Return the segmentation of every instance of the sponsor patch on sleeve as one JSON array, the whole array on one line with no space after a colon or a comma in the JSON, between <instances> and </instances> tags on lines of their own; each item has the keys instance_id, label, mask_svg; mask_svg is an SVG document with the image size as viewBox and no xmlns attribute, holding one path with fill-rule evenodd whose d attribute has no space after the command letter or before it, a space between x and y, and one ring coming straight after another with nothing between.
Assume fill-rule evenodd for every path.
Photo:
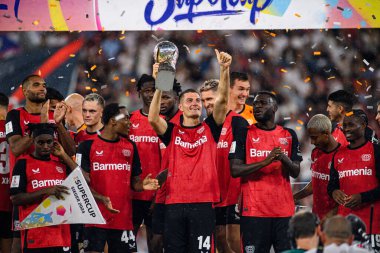
<instances>
[{"instance_id":1,"label":"sponsor patch on sleeve","mask_svg":"<svg viewBox=\"0 0 380 253\"><path fill-rule=\"evenodd\" d=\"M76 161L77 165L81 166L82 154L78 153L76 155Z\"/></svg>"},{"instance_id":2,"label":"sponsor patch on sleeve","mask_svg":"<svg viewBox=\"0 0 380 253\"><path fill-rule=\"evenodd\" d=\"M11 186L9 187L13 188L17 188L19 187L20 179L20 175L14 175L12 178Z\"/></svg>"},{"instance_id":3,"label":"sponsor patch on sleeve","mask_svg":"<svg viewBox=\"0 0 380 253\"><path fill-rule=\"evenodd\" d=\"M233 141L231 144L230 150L229 153L231 154L235 153L236 147L236 141Z\"/></svg>"},{"instance_id":4,"label":"sponsor patch on sleeve","mask_svg":"<svg viewBox=\"0 0 380 253\"><path fill-rule=\"evenodd\" d=\"M12 133L13 131L13 126L11 121L7 123L6 123L5 127L6 131L6 134Z\"/></svg>"}]
</instances>

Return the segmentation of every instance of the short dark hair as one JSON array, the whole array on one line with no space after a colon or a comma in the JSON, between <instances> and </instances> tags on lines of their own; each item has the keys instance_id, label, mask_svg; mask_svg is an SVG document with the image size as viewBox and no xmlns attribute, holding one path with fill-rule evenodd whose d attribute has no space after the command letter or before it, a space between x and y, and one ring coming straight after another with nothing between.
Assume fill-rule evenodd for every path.
<instances>
[{"instance_id":1,"label":"short dark hair","mask_svg":"<svg viewBox=\"0 0 380 253\"><path fill-rule=\"evenodd\" d=\"M0 93L0 106L4 107L8 107L9 103L9 99L4 93Z\"/></svg>"},{"instance_id":2,"label":"short dark hair","mask_svg":"<svg viewBox=\"0 0 380 253\"><path fill-rule=\"evenodd\" d=\"M257 92L256 96L261 95L267 95L271 97L276 104L278 104L278 99L276 95L272 92L268 91L261 91Z\"/></svg>"},{"instance_id":3,"label":"short dark hair","mask_svg":"<svg viewBox=\"0 0 380 253\"><path fill-rule=\"evenodd\" d=\"M121 113L120 112L120 110L124 107L122 106L121 106L117 103L112 103L105 106L103 111L102 120L105 125L108 124L111 118L116 116Z\"/></svg>"},{"instance_id":4,"label":"short dark hair","mask_svg":"<svg viewBox=\"0 0 380 253\"><path fill-rule=\"evenodd\" d=\"M59 101L60 102L64 100L64 96L57 90L51 87L47 87L46 99L54 99Z\"/></svg>"},{"instance_id":5,"label":"short dark hair","mask_svg":"<svg viewBox=\"0 0 380 253\"><path fill-rule=\"evenodd\" d=\"M361 109L353 109L353 112L356 116L361 117L364 121L367 126L369 122L368 117L365 112Z\"/></svg>"},{"instance_id":6,"label":"short dark hair","mask_svg":"<svg viewBox=\"0 0 380 253\"><path fill-rule=\"evenodd\" d=\"M24 88L31 78L36 77L43 78L39 75L33 74L31 75L27 75L29 76L25 77L21 83L23 88Z\"/></svg>"},{"instance_id":7,"label":"short dark hair","mask_svg":"<svg viewBox=\"0 0 380 253\"><path fill-rule=\"evenodd\" d=\"M141 91L143 84L147 82L153 82L154 85L155 83L155 78L154 80L153 76L145 74L142 74L138 81L136 87L137 85L137 91Z\"/></svg>"},{"instance_id":8,"label":"short dark hair","mask_svg":"<svg viewBox=\"0 0 380 253\"><path fill-rule=\"evenodd\" d=\"M248 77L247 73L237 72L231 72L230 75L230 87L232 88L234 85L236 80L244 81L248 81L249 80Z\"/></svg>"},{"instance_id":9,"label":"short dark hair","mask_svg":"<svg viewBox=\"0 0 380 253\"><path fill-rule=\"evenodd\" d=\"M188 89L184 91L180 94L179 99L180 102L181 100L185 94L190 93L195 93L199 95L200 96L199 92L194 89Z\"/></svg>"},{"instance_id":10,"label":"short dark hair","mask_svg":"<svg viewBox=\"0 0 380 253\"><path fill-rule=\"evenodd\" d=\"M347 91L343 90L338 90L328 95L328 101L333 101L333 102L341 104L346 112L351 111L356 99L355 96Z\"/></svg>"},{"instance_id":11,"label":"short dark hair","mask_svg":"<svg viewBox=\"0 0 380 253\"><path fill-rule=\"evenodd\" d=\"M304 212L299 212L297 213L290 219L289 224L288 233L290 238L293 240L300 238L307 238L313 236L315 233L315 231L319 224L319 221L316 215L308 211Z\"/></svg>"},{"instance_id":12,"label":"short dark hair","mask_svg":"<svg viewBox=\"0 0 380 253\"><path fill-rule=\"evenodd\" d=\"M178 97L182 91L182 89L181 85L176 78L175 80L174 78L173 87L173 91Z\"/></svg>"}]
</instances>

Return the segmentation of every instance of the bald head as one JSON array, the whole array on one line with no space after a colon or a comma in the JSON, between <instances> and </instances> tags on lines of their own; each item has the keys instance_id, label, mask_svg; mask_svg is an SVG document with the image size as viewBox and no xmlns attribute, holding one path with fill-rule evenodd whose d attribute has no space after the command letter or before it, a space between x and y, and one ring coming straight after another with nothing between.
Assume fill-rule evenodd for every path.
<instances>
[{"instance_id":1,"label":"bald head","mask_svg":"<svg viewBox=\"0 0 380 253\"><path fill-rule=\"evenodd\" d=\"M68 106L69 106L74 110L82 112L81 111L82 105L84 98L83 96L77 93L73 93L66 97L65 102Z\"/></svg>"},{"instance_id":2,"label":"bald head","mask_svg":"<svg viewBox=\"0 0 380 253\"><path fill-rule=\"evenodd\" d=\"M327 243L324 244L328 245L327 244L335 243L339 245L339 244L346 243L350 244L351 243L353 238L352 233L351 223L342 216L338 215L336 215L326 220L324 227L323 232L326 238Z\"/></svg>"},{"instance_id":3,"label":"bald head","mask_svg":"<svg viewBox=\"0 0 380 253\"><path fill-rule=\"evenodd\" d=\"M77 93L73 93L66 97L65 102L68 106L68 109L65 116L66 122L69 128L70 128L75 131L76 130L81 126L83 125L82 108L82 104L84 100L83 96Z\"/></svg>"}]
</instances>

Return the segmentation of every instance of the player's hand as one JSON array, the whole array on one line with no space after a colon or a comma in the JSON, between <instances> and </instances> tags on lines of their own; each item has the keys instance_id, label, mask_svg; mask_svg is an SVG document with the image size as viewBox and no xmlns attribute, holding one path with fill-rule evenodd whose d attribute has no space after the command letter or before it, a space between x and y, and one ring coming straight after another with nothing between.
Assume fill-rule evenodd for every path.
<instances>
[{"instance_id":1,"label":"player's hand","mask_svg":"<svg viewBox=\"0 0 380 253\"><path fill-rule=\"evenodd\" d=\"M49 119L50 100L48 99L43 105L41 109L40 123L48 123Z\"/></svg>"},{"instance_id":2,"label":"player's hand","mask_svg":"<svg viewBox=\"0 0 380 253\"><path fill-rule=\"evenodd\" d=\"M266 160L270 163L275 160L278 160L278 157L282 154L281 149L280 147L275 147L275 149L274 147L268 156L267 156Z\"/></svg>"},{"instance_id":3,"label":"player's hand","mask_svg":"<svg viewBox=\"0 0 380 253\"><path fill-rule=\"evenodd\" d=\"M219 65L222 67L227 68L231 65L232 59L231 55L225 52L219 52L216 48L215 51Z\"/></svg>"},{"instance_id":4,"label":"player's hand","mask_svg":"<svg viewBox=\"0 0 380 253\"><path fill-rule=\"evenodd\" d=\"M159 65L159 63L154 63L156 64L153 64L152 72L152 76L155 80L157 77L158 71L160 63Z\"/></svg>"},{"instance_id":5,"label":"player's hand","mask_svg":"<svg viewBox=\"0 0 380 253\"><path fill-rule=\"evenodd\" d=\"M346 198L344 206L348 208L354 208L358 206L362 203L361 194L354 194L350 196L349 196Z\"/></svg>"},{"instance_id":6,"label":"player's hand","mask_svg":"<svg viewBox=\"0 0 380 253\"><path fill-rule=\"evenodd\" d=\"M151 174L148 174L144 179L142 183L142 185L144 190L156 190L160 188L159 183L157 179L153 179L151 178Z\"/></svg>"},{"instance_id":7,"label":"player's hand","mask_svg":"<svg viewBox=\"0 0 380 253\"><path fill-rule=\"evenodd\" d=\"M54 119L56 124L57 124L61 123L65 116L68 108L67 106L64 102L60 102L56 105L56 109L54 111Z\"/></svg>"},{"instance_id":8,"label":"player's hand","mask_svg":"<svg viewBox=\"0 0 380 253\"><path fill-rule=\"evenodd\" d=\"M46 188L46 194L49 195L54 195L57 199L64 200L64 194L69 194L69 188L68 188L65 186L61 185L57 185L52 187Z\"/></svg>"},{"instance_id":9,"label":"player's hand","mask_svg":"<svg viewBox=\"0 0 380 253\"><path fill-rule=\"evenodd\" d=\"M66 154L63 148L59 143L55 141L53 145L52 154L55 156L60 158Z\"/></svg>"},{"instance_id":10,"label":"player's hand","mask_svg":"<svg viewBox=\"0 0 380 253\"><path fill-rule=\"evenodd\" d=\"M109 212L110 211L112 213L120 213L120 211L113 208L112 203L109 197L104 197L103 196L102 201Z\"/></svg>"},{"instance_id":11,"label":"player's hand","mask_svg":"<svg viewBox=\"0 0 380 253\"><path fill-rule=\"evenodd\" d=\"M340 190L335 190L334 192L333 190L332 196L335 201L340 205L345 205L346 200L348 196L349 195L347 195L343 192Z\"/></svg>"}]
</instances>

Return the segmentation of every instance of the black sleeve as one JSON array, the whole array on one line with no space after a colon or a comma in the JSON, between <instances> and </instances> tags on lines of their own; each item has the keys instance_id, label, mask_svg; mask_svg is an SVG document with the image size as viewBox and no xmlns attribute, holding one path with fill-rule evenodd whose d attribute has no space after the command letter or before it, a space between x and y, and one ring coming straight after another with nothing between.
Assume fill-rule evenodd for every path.
<instances>
[{"instance_id":1,"label":"black sleeve","mask_svg":"<svg viewBox=\"0 0 380 253\"><path fill-rule=\"evenodd\" d=\"M135 143L133 141L129 141L132 143L133 147L133 154L132 169L132 177L138 176L142 173L140 160L137 147Z\"/></svg>"},{"instance_id":2,"label":"black sleeve","mask_svg":"<svg viewBox=\"0 0 380 253\"><path fill-rule=\"evenodd\" d=\"M284 128L287 130L288 130L292 137L292 138L291 157L289 158L293 161L299 161L301 162L303 160L302 155L300 151L300 147L299 143L298 138L294 130L289 128Z\"/></svg>"},{"instance_id":3,"label":"black sleeve","mask_svg":"<svg viewBox=\"0 0 380 253\"><path fill-rule=\"evenodd\" d=\"M26 160L24 159L19 159L16 163L14 168L13 170L11 182L10 187L10 195L15 195L21 193L25 193L27 188L26 166Z\"/></svg>"},{"instance_id":4,"label":"black sleeve","mask_svg":"<svg viewBox=\"0 0 380 253\"><path fill-rule=\"evenodd\" d=\"M93 141L91 140L86 140L88 141L81 142L78 148L78 150L76 156L76 163L86 172L90 173L91 168L90 167L90 154L91 148Z\"/></svg>"},{"instance_id":5,"label":"black sleeve","mask_svg":"<svg viewBox=\"0 0 380 253\"><path fill-rule=\"evenodd\" d=\"M233 139L234 137L229 153L229 159L237 159L241 160L246 161L246 143L247 137L248 127L242 127L240 128L234 129L234 134Z\"/></svg>"},{"instance_id":6,"label":"black sleeve","mask_svg":"<svg viewBox=\"0 0 380 253\"><path fill-rule=\"evenodd\" d=\"M162 135L160 135L158 136L165 145L168 146L171 140L171 136L173 131L174 125L173 123L169 122L167 122L168 126L166 132Z\"/></svg>"},{"instance_id":7,"label":"black sleeve","mask_svg":"<svg viewBox=\"0 0 380 253\"><path fill-rule=\"evenodd\" d=\"M371 128L368 125L365 129L365 138L369 141L375 144L379 144L379 141L375 131Z\"/></svg>"},{"instance_id":8,"label":"black sleeve","mask_svg":"<svg viewBox=\"0 0 380 253\"><path fill-rule=\"evenodd\" d=\"M7 114L6 119L6 123L5 127L6 131L6 137L8 140L11 136L16 135L23 135L20 123L20 111L18 110L12 110Z\"/></svg>"},{"instance_id":9,"label":"black sleeve","mask_svg":"<svg viewBox=\"0 0 380 253\"><path fill-rule=\"evenodd\" d=\"M220 140L219 139L223 126L223 124L219 126L216 124L215 119L214 119L212 114L205 119L205 123L209 126L212 133L214 139L216 143Z\"/></svg>"},{"instance_id":10,"label":"black sleeve","mask_svg":"<svg viewBox=\"0 0 380 253\"><path fill-rule=\"evenodd\" d=\"M327 190L330 197L332 197L333 190L334 191L340 189L339 176L338 172L335 168L334 163L335 155L334 153L332 160L330 170L330 178L328 184Z\"/></svg>"},{"instance_id":11,"label":"black sleeve","mask_svg":"<svg viewBox=\"0 0 380 253\"><path fill-rule=\"evenodd\" d=\"M375 167L376 173L376 178L377 178L379 182L379 186L372 190L362 193L361 192L362 202L364 203L373 202L380 199L380 146L376 144L373 144L374 150Z\"/></svg>"}]
</instances>

